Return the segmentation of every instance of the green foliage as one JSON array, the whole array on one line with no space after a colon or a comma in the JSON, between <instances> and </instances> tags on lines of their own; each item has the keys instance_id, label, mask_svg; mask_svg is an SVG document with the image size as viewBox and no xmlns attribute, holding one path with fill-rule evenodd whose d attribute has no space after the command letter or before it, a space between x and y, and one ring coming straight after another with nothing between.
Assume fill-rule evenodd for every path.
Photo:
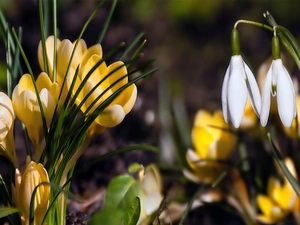
<instances>
[{"instance_id":1,"label":"green foliage","mask_svg":"<svg viewBox=\"0 0 300 225\"><path fill-rule=\"evenodd\" d=\"M0 207L0 218L2 218L10 215L15 213L19 211L17 208L13 207Z\"/></svg>"},{"instance_id":2,"label":"green foliage","mask_svg":"<svg viewBox=\"0 0 300 225\"><path fill-rule=\"evenodd\" d=\"M91 225L105 225L109 224L112 225L119 225L123 222L126 225L131 225L135 224L138 220L140 212L140 201L138 197L141 190L141 182L134 179L131 175L125 174L116 177L112 179L108 186L106 196L105 202L105 207L101 210L95 213L91 218L88 224Z\"/></svg>"},{"instance_id":3,"label":"green foliage","mask_svg":"<svg viewBox=\"0 0 300 225\"><path fill-rule=\"evenodd\" d=\"M291 173L285 164L284 160L281 155L279 151L275 145L270 134L268 134L269 141L275 158L279 164L284 174L289 181L290 183L293 187L298 196L300 196L300 185L298 181Z\"/></svg>"}]
</instances>

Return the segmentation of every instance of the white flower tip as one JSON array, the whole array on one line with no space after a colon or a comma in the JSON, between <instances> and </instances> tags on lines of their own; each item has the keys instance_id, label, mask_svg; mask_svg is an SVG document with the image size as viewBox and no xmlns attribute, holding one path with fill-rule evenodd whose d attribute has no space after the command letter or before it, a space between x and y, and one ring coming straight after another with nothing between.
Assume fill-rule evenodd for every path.
<instances>
[{"instance_id":1,"label":"white flower tip","mask_svg":"<svg viewBox=\"0 0 300 225\"><path fill-rule=\"evenodd\" d=\"M242 118L240 119L232 118L232 125L235 126L233 127L237 129L237 127L238 129L241 123Z\"/></svg>"}]
</instances>

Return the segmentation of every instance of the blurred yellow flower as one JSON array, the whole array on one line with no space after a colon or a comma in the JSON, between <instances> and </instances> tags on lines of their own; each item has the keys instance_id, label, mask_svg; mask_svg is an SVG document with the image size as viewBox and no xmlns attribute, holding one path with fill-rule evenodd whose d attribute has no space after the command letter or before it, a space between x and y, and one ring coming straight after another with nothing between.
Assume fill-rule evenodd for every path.
<instances>
[{"instance_id":1,"label":"blurred yellow flower","mask_svg":"<svg viewBox=\"0 0 300 225\"><path fill-rule=\"evenodd\" d=\"M208 112L204 110L199 110L196 115L192 132L192 141L196 151L189 149L187 152L187 160L193 172L186 170L183 171L186 176L190 179L195 182L203 182L210 183L214 182L217 177L225 170L227 166L225 162L229 157L234 149L237 140L236 136L228 131L229 127L229 124L225 123L223 119L221 110L217 110L213 115Z\"/></svg>"},{"instance_id":2,"label":"blurred yellow flower","mask_svg":"<svg viewBox=\"0 0 300 225\"><path fill-rule=\"evenodd\" d=\"M246 104L244 115L240 125L240 128L246 130L250 129L254 127L256 127L255 126L257 119L256 113L254 111L251 105L251 103L249 99L248 100Z\"/></svg>"},{"instance_id":3,"label":"blurred yellow flower","mask_svg":"<svg viewBox=\"0 0 300 225\"><path fill-rule=\"evenodd\" d=\"M287 135L288 136L293 139L296 139L300 137L300 96L297 92L296 99L296 103L297 115L295 119L294 119L290 128L288 128L284 126L282 126L284 130Z\"/></svg>"},{"instance_id":4,"label":"blurred yellow flower","mask_svg":"<svg viewBox=\"0 0 300 225\"><path fill-rule=\"evenodd\" d=\"M22 175L18 169L16 169L15 182L15 186L12 186L13 201L16 205L20 211L22 222L23 225L29 225L30 203L33 192L36 187L40 184L44 182L49 182L49 178L47 172L41 163L38 164L32 161L31 161ZM49 204L50 190L50 186L46 184L47 185L41 185L38 187L34 197L34 225L41 225Z\"/></svg>"},{"instance_id":5,"label":"blurred yellow flower","mask_svg":"<svg viewBox=\"0 0 300 225\"><path fill-rule=\"evenodd\" d=\"M286 178L285 176L283 183L278 179L274 177L270 177L268 181L267 190L267 195L258 194L256 198L258 206L262 213L262 214L258 215L257 219L262 223L271 224L276 223L282 220L290 213L291 213L294 207L296 199L296 194L293 188ZM287 158L285 161L287 167L288 167L290 171L294 176L295 170L293 163L291 159Z\"/></svg>"},{"instance_id":6,"label":"blurred yellow flower","mask_svg":"<svg viewBox=\"0 0 300 225\"><path fill-rule=\"evenodd\" d=\"M20 120L20 121L24 123L27 129L29 137L33 143L36 151L37 157L37 161L39 158L41 145L44 135L43 125L41 111L38 101L33 82L29 74L24 74L21 78L19 82L14 89L12 97L12 102L15 113ZM47 126L48 127L50 126L54 112L56 106L58 93L59 91L57 83L52 83L50 79L46 73L42 72L37 79L36 84L43 109Z\"/></svg>"},{"instance_id":7,"label":"blurred yellow flower","mask_svg":"<svg viewBox=\"0 0 300 225\"><path fill-rule=\"evenodd\" d=\"M17 166L17 161L15 149L14 134L13 132L15 115L14 112L11 100L5 93L1 92L0 93L0 145L0 154L3 155L9 159L14 165L15 166Z\"/></svg>"}]
</instances>

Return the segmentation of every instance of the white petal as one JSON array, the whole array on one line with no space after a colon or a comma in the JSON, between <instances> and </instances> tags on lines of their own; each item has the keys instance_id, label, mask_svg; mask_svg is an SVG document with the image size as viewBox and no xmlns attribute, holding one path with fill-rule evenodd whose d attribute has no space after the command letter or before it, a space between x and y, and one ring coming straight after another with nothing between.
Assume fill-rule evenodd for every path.
<instances>
[{"instance_id":1,"label":"white petal","mask_svg":"<svg viewBox=\"0 0 300 225\"><path fill-rule=\"evenodd\" d=\"M279 116L281 120L285 127L290 127L294 118L296 109L295 96L295 92L293 84L290 76L282 64L281 70L278 71L277 90L277 98L278 110Z\"/></svg>"},{"instance_id":2,"label":"white petal","mask_svg":"<svg viewBox=\"0 0 300 225\"><path fill-rule=\"evenodd\" d=\"M228 84L228 105L230 116L230 118L234 127L237 128L239 127L242 120L247 100L248 94L246 85L244 76L245 78L244 72L245 74L243 63L241 57L236 56L233 56L232 59L230 77Z\"/></svg>"},{"instance_id":3,"label":"white petal","mask_svg":"<svg viewBox=\"0 0 300 225\"><path fill-rule=\"evenodd\" d=\"M260 91L255 78L252 72L246 63L244 61L244 65L247 79L246 85L247 84L248 91L250 98L251 105L255 112L258 117L260 116L261 106L261 98Z\"/></svg>"},{"instance_id":4,"label":"white petal","mask_svg":"<svg viewBox=\"0 0 300 225\"><path fill-rule=\"evenodd\" d=\"M222 88L222 92L221 96L222 100L222 111L223 117L225 122L228 123L229 119L228 104L227 100L228 88L229 75L230 67L230 63L228 67L229 68L227 68L223 82Z\"/></svg>"},{"instance_id":5,"label":"white petal","mask_svg":"<svg viewBox=\"0 0 300 225\"><path fill-rule=\"evenodd\" d=\"M273 73L272 75L273 61L267 73L266 78L264 84L262 96L262 103L260 115L260 122L263 127L265 127L267 123L269 115L271 98L270 100L272 83L272 79Z\"/></svg>"}]
</instances>

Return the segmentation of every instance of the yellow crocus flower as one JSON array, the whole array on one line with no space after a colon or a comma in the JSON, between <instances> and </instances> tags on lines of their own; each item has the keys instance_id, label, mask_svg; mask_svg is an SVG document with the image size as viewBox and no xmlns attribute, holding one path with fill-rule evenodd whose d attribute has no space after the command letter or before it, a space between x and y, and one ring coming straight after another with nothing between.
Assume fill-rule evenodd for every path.
<instances>
[{"instance_id":1,"label":"yellow crocus flower","mask_svg":"<svg viewBox=\"0 0 300 225\"><path fill-rule=\"evenodd\" d=\"M237 140L236 136L228 131L229 125L224 122L222 115L221 110L217 110L214 114L210 114L210 113L204 110L199 110L196 115L192 132L192 140L195 150L188 149L186 157L192 171L184 170L184 174L190 179L196 182L205 182L210 183L215 181L215 180L227 166L224 162L227 160L234 149Z\"/></svg>"},{"instance_id":2,"label":"yellow crocus flower","mask_svg":"<svg viewBox=\"0 0 300 225\"><path fill-rule=\"evenodd\" d=\"M15 116L11 100L5 93L1 92L0 93L0 154L5 156L6 157L16 166L17 166L17 161L15 149L14 134L13 135L14 122Z\"/></svg>"},{"instance_id":3,"label":"yellow crocus flower","mask_svg":"<svg viewBox=\"0 0 300 225\"><path fill-rule=\"evenodd\" d=\"M35 188L40 184L44 182L49 183L49 178L47 172L41 163L38 164L33 161L31 161L22 175L18 169L16 169L15 182L15 186L12 187L13 200L16 205L20 211L21 219L23 225L29 225L30 208L30 204L32 195ZM50 186L46 184L38 187L34 197L34 225L41 225L49 204L50 190Z\"/></svg>"},{"instance_id":4,"label":"yellow crocus flower","mask_svg":"<svg viewBox=\"0 0 300 225\"><path fill-rule=\"evenodd\" d=\"M79 72L77 77L76 77L74 89L72 91L73 97L86 76L96 63L102 60L103 54L101 45L97 44L87 48L86 42L82 39L80 39L76 48L67 74L67 68L70 61L72 52L75 47L76 41L72 43L69 39L65 39L61 41L57 38L57 82L61 89L63 80L67 76L67 87L63 86L63 100L73 81L76 69L79 67ZM128 83L128 77L121 78L127 74L127 69L123 62L118 61L107 66L104 60L96 69L88 79L82 90L80 92L76 99L76 104L79 105L91 90L101 81L101 83L84 103L81 108L84 113L90 105L93 105L89 113L90 114L105 100L120 88ZM89 135L101 133L106 127L113 127L119 124L134 106L137 95L137 89L134 83L132 84L116 97L112 103L98 116L89 130ZM50 77L52 77L54 62L53 64L54 41L55 41L53 36L49 36L46 41L47 55ZM38 57L41 68L44 69L42 46L40 42L38 50ZM93 101L103 92L103 96L94 104ZM116 85L110 86L119 79L120 79Z\"/></svg>"},{"instance_id":5,"label":"yellow crocus flower","mask_svg":"<svg viewBox=\"0 0 300 225\"><path fill-rule=\"evenodd\" d=\"M127 70L123 62L118 61L107 66L104 60L89 77L83 88L80 92L76 99L76 103L78 106L91 91L93 92L85 101L80 109L85 112L91 107L88 112L88 114L92 114L100 104L101 104L114 93L119 89L128 83ZM98 115L94 122L98 124L99 126L104 128L117 126L131 110L135 103L137 96L137 89L135 84L132 84L122 91L108 106L103 112ZM87 50L82 57L78 75L76 78L74 89L72 91L73 96L89 72L102 58L102 51L100 45L95 45ZM74 71L68 74L67 82L69 88L74 78ZM95 101L101 94L102 96L96 101ZM93 91L92 89L100 83Z\"/></svg>"},{"instance_id":6,"label":"yellow crocus flower","mask_svg":"<svg viewBox=\"0 0 300 225\"><path fill-rule=\"evenodd\" d=\"M41 144L43 140L44 136L43 124L42 119L41 110L39 105L37 96L35 91L33 82L29 74L24 74L21 78L19 82L16 86L13 91L12 100L13 107L16 114L22 123L24 123L27 129L29 137L33 143L35 148L38 160L41 153ZM57 83L52 83L50 79L46 73L42 72L37 79L36 84L43 109L47 126L48 127L50 126L56 105L59 91Z\"/></svg>"},{"instance_id":7,"label":"yellow crocus flower","mask_svg":"<svg viewBox=\"0 0 300 225\"><path fill-rule=\"evenodd\" d=\"M267 224L271 224L276 223L282 220L290 213L291 213L294 207L296 199L296 193L291 185L285 177L283 183L278 179L274 177L270 177L268 181L267 188L267 195L262 194L258 194L256 198L258 206L262 213L262 214L258 215L257 219L261 222ZM291 159L287 158L285 161L286 165L293 175L295 173L295 169Z\"/></svg>"}]
</instances>

